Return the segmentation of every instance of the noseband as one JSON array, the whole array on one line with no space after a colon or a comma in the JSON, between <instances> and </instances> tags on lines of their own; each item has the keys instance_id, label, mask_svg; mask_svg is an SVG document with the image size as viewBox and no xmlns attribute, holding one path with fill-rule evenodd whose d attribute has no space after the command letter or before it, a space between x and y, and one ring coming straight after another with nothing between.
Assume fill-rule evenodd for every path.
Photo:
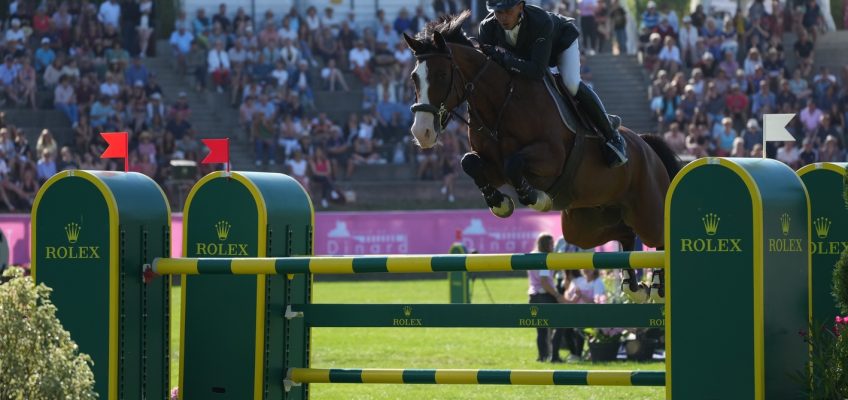
<instances>
[{"instance_id":1,"label":"noseband","mask_svg":"<svg viewBox=\"0 0 848 400\"><path fill-rule=\"evenodd\" d=\"M449 47L447 53L433 53L420 55L416 55L417 62L422 62L428 59L440 57L448 59L451 63L450 83L447 87L447 92L438 106L428 103L416 103L411 106L412 113L421 112L426 112L432 114L437 121L435 126L437 138L440 133L447 125L451 117L455 116L467 125L470 125L463 117L457 114L453 108L448 110L446 104L452 93L454 88L454 76L458 75L463 84L464 89L456 104L458 105L467 101L469 96L473 93L476 83L487 69L491 61L488 57L484 65L471 81L467 81L453 58Z\"/></svg>"}]
</instances>

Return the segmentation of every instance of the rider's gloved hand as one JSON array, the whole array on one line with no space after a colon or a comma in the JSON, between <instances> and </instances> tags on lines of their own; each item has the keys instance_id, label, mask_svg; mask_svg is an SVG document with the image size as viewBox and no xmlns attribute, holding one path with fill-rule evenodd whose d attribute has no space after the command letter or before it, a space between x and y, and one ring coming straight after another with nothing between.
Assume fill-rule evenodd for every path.
<instances>
[{"instance_id":1,"label":"rider's gloved hand","mask_svg":"<svg viewBox=\"0 0 848 400\"><path fill-rule=\"evenodd\" d=\"M504 60L506 57L506 50L500 47L486 44L480 44L480 48L483 53L493 60L503 65Z\"/></svg>"}]
</instances>

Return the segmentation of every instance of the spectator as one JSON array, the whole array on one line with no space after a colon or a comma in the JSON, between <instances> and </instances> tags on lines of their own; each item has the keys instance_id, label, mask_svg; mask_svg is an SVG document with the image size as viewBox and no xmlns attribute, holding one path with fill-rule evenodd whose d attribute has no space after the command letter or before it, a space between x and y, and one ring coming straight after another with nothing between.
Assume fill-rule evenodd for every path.
<instances>
[{"instance_id":1,"label":"spectator","mask_svg":"<svg viewBox=\"0 0 848 400\"><path fill-rule=\"evenodd\" d=\"M332 92L336 90L337 82L345 92L349 92L350 90L348 85L340 69L336 67L336 61L332 59L327 62L327 64L321 71L321 76L324 81L324 88Z\"/></svg>"},{"instance_id":2,"label":"spectator","mask_svg":"<svg viewBox=\"0 0 848 400\"><path fill-rule=\"evenodd\" d=\"M257 167L262 166L264 162L272 166L276 164L274 157L275 149L275 138L273 120L260 111L258 111L253 114L252 121L251 135L255 145L255 163Z\"/></svg>"},{"instance_id":3,"label":"spectator","mask_svg":"<svg viewBox=\"0 0 848 400\"><path fill-rule=\"evenodd\" d=\"M323 208L328 208L328 199L337 200L341 197L332 182L332 163L327 157L324 148L319 146L315 148L314 154L309 161L310 172L313 183L318 183L321 188L321 204Z\"/></svg>"},{"instance_id":4,"label":"spectator","mask_svg":"<svg viewBox=\"0 0 848 400\"><path fill-rule=\"evenodd\" d=\"M370 65L372 56L370 51L364 47L364 43L362 40L358 40L355 45L355 48L351 49L349 55L349 64L350 62L352 72L357 76L364 85L370 85L371 81L371 74Z\"/></svg>"},{"instance_id":5,"label":"spectator","mask_svg":"<svg viewBox=\"0 0 848 400\"><path fill-rule=\"evenodd\" d=\"M192 42L194 39L194 35L186 30L184 26L180 25L177 30L172 33L169 42L173 51L173 55L176 59L178 71L184 75L186 71L186 58L190 51Z\"/></svg>"},{"instance_id":6,"label":"spectator","mask_svg":"<svg viewBox=\"0 0 848 400\"><path fill-rule=\"evenodd\" d=\"M50 46L51 42L49 37L45 37L41 39L41 45L35 52L35 68L37 72L42 73L46 69L48 65L52 64L56 57L56 53Z\"/></svg>"},{"instance_id":7,"label":"spectator","mask_svg":"<svg viewBox=\"0 0 848 400\"><path fill-rule=\"evenodd\" d=\"M803 139L802 144L802 148L798 156L798 168L818 162L818 153L813 147L813 140L808 137Z\"/></svg>"},{"instance_id":8,"label":"spectator","mask_svg":"<svg viewBox=\"0 0 848 400\"><path fill-rule=\"evenodd\" d=\"M181 141L188 133L192 131L192 124L185 119L184 113L174 113L173 118L169 118L167 124L166 122L165 130L170 131L174 137L177 141Z\"/></svg>"},{"instance_id":9,"label":"spectator","mask_svg":"<svg viewBox=\"0 0 848 400\"><path fill-rule=\"evenodd\" d=\"M304 156L302 151L298 148L293 151L292 157L285 161L285 172L290 176L299 182L307 193L310 193L309 162ZM326 200L322 199L322 206L326 209Z\"/></svg>"},{"instance_id":10,"label":"spectator","mask_svg":"<svg viewBox=\"0 0 848 400\"><path fill-rule=\"evenodd\" d=\"M117 1L118 0L108 0L103 2L100 6L97 18L99 22L106 26L110 26L116 28L118 27L121 15L121 8Z\"/></svg>"},{"instance_id":11,"label":"spectator","mask_svg":"<svg viewBox=\"0 0 848 400\"><path fill-rule=\"evenodd\" d=\"M802 30L798 32L798 39L793 46L794 51L796 56L799 61L798 67L802 76L806 76L810 74L812 68L814 55L814 44L806 30Z\"/></svg>"},{"instance_id":12,"label":"spectator","mask_svg":"<svg viewBox=\"0 0 848 400\"><path fill-rule=\"evenodd\" d=\"M191 44L191 48L189 52L186 56L186 64L187 72L193 77L194 81L195 90L201 92L206 89L207 76L208 72L207 61L211 54L207 54L200 46L198 41L194 40Z\"/></svg>"},{"instance_id":13,"label":"spectator","mask_svg":"<svg viewBox=\"0 0 848 400\"><path fill-rule=\"evenodd\" d=\"M545 270L538 271L537 270L528 271L528 277L529 287L528 292L530 304L566 303L567 299L556 290L551 271ZM536 362L548 362L561 363L562 361L559 356L560 335L552 329L546 328L537 328L537 335L536 340L538 355ZM541 233L537 239L535 252L540 253L551 253L554 249L554 241L552 236L546 233ZM579 297L575 293L574 298Z\"/></svg>"},{"instance_id":14,"label":"spectator","mask_svg":"<svg viewBox=\"0 0 848 400\"><path fill-rule=\"evenodd\" d=\"M737 133L733 128L733 121L730 117L726 117L721 120L721 124L715 126L714 133L714 138L716 151L716 155L725 157L730 155L730 154L733 149L733 145L734 141L737 137Z\"/></svg>"},{"instance_id":15,"label":"spectator","mask_svg":"<svg viewBox=\"0 0 848 400\"><path fill-rule=\"evenodd\" d=\"M196 37L200 37L202 38L206 36L208 31L211 29L211 20L207 17L205 13L205 9L201 7L197 9L195 17L191 22L192 33Z\"/></svg>"},{"instance_id":16,"label":"spectator","mask_svg":"<svg viewBox=\"0 0 848 400\"><path fill-rule=\"evenodd\" d=\"M79 164L75 158L71 150L68 146L63 146L60 151L60 159L57 165L57 169L61 171L70 170L75 170L80 168Z\"/></svg>"},{"instance_id":17,"label":"spectator","mask_svg":"<svg viewBox=\"0 0 848 400\"><path fill-rule=\"evenodd\" d=\"M745 121L748 119L748 112L749 100L746 95L742 92L738 83L734 82L731 86L730 92L725 96L725 103L727 110L736 120Z\"/></svg>"},{"instance_id":18,"label":"spectator","mask_svg":"<svg viewBox=\"0 0 848 400\"><path fill-rule=\"evenodd\" d=\"M134 84L138 82L142 82L142 86L147 84L149 77L149 72L146 66L143 65L139 56L133 56L131 65L124 71L125 83L127 85Z\"/></svg>"},{"instance_id":19,"label":"spectator","mask_svg":"<svg viewBox=\"0 0 848 400\"><path fill-rule=\"evenodd\" d=\"M749 152L750 151L746 151L744 144L744 139L740 137L736 137L733 141L732 149L729 155L731 157L746 157Z\"/></svg>"},{"instance_id":20,"label":"spectator","mask_svg":"<svg viewBox=\"0 0 848 400\"><path fill-rule=\"evenodd\" d=\"M816 40L817 32L822 25L823 27L823 20L821 10L816 0L807 0L806 6L804 9L802 20L802 27L811 34L814 42Z\"/></svg>"},{"instance_id":21,"label":"spectator","mask_svg":"<svg viewBox=\"0 0 848 400\"><path fill-rule=\"evenodd\" d=\"M337 35L341 25L342 19L334 13L334 9L331 7L327 7L324 9L324 13L321 19L321 27L331 32L333 36Z\"/></svg>"},{"instance_id":22,"label":"spectator","mask_svg":"<svg viewBox=\"0 0 848 400\"><path fill-rule=\"evenodd\" d=\"M138 36L139 56L144 59L148 54L148 49L151 37L153 37L155 23L153 19L156 14L153 9L154 8L152 0L140 0L138 5L139 17L139 22L135 29Z\"/></svg>"},{"instance_id":23,"label":"spectator","mask_svg":"<svg viewBox=\"0 0 848 400\"><path fill-rule=\"evenodd\" d=\"M824 162L843 162L846 160L845 151L840 147L839 142L836 136L828 135L825 140L824 144L821 148L819 155L819 161Z\"/></svg>"},{"instance_id":24,"label":"spectator","mask_svg":"<svg viewBox=\"0 0 848 400\"><path fill-rule=\"evenodd\" d=\"M814 134L818 128L823 115L822 111L817 108L814 100L811 98L807 100L807 106L800 112L799 117L803 126L804 134L808 136Z\"/></svg>"},{"instance_id":25,"label":"spectator","mask_svg":"<svg viewBox=\"0 0 848 400\"><path fill-rule=\"evenodd\" d=\"M656 3L652 0L647 3L647 9L643 12L641 26L650 30L653 30L659 23L660 18L659 14L656 9Z\"/></svg>"},{"instance_id":26,"label":"spectator","mask_svg":"<svg viewBox=\"0 0 848 400\"><path fill-rule=\"evenodd\" d=\"M660 68L673 71L679 70L682 65L682 61L679 48L676 46L674 38L671 36L667 36L665 40L665 44L659 54Z\"/></svg>"},{"instance_id":27,"label":"spectator","mask_svg":"<svg viewBox=\"0 0 848 400\"><path fill-rule=\"evenodd\" d=\"M671 149L677 154L684 154L686 149L685 136L680 129L680 125L677 123L671 123L669 126L669 131L663 135L664 139Z\"/></svg>"},{"instance_id":28,"label":"spectator","mask_svg":"<svg viewBox=\"0 0 848 400\"><path fill-rule=\"evenodd\" d=\"M213 15L212 20L212 24L218 24L224 32L230 32L234 29L231 29L231 23L227 15L227 7L226 3L220 3L219 8L217 13Z\"/></svg>"},{"instance_id":29,"label":"spectator","mask_svg":"<svg viewBox=\"0 0 848 400\"><path fill-rule=\"evenodd\" d=\"M106 124L109 118L113 117L115 115L115 111L110 104L110 100L108 96L100 95L97 102L92 105L89 116L92 127L96 130L102 130Z\"/></svg>"},{"instance_id":30,"label":"spectator","mask_svg":"<svg viewBox=\"0 0 848 400\"><path fill-rule=\"evenodd\" d=\"M222 41L215 42L215 48L211 50L208 55L207 61L209 73L211 74L213 83L216 85L216 89L218 93L223 93L224 86L228 86L230 74L230 61Z\"/></svg>"},{"instance_id":31,"label":"spectator","mask_svg":"<svg viewBox=\"0 0 848 400\"><path fill-rule=\"evenodd\" d=\"M54 89L54 104L57 109L63 112L71 122L74 129L76 127L79 121L79 117L75 91L71 85L67 76L63 76L60 80L60 84Z\"/></svg>"},{"instance_id":32,"label":"spectator","mask_svg":"<svg viewBox=\"0 0 848 400\"><path fill-rule=\"evenodd\" d=\"M776 159L788 165L793 169L796 169L800 167L800 154L799 150L795 146L795 141L793 140L791 141L785 141L782 146L777 151Z\"/></svg>"},{"instance_id":33,"label":"spectator","mask_svg":"<svg viewBox=\"0 0 848 400\"><path fill-rule=\"evenodd\" d=\"M754 76L757 67L762 67L763 65L760 55L759 51L755 48L751 48L748 53L747 57L744 61L744 71L747 78Z\"/></svg>"},{"instance_id":34,"label":"spectator","mask_svg":"<svg viewBox=\"0 0 848 400\"><path fill-rule=\"evenodd\" d=\"M763 109L766 108L770 110L776 110L776 97L770 90L768 84L760 84L760 90L751 97L751 113L760 117Z\"/></svg>"},{"instance_id":35,"label":"spectator","mask_svg":"<svg viewBox=\"0 0 848 400\"><path fill-rule=\"evenodd\" d=\"M682 58L686 66L690 67L698 60L695 51L696 43L697 45L698 33L697 29L692 25L690 16L685 16L683 19L683 24L680 29L679 34L679 39L682 56Z\"/></svg>"},{"instance_id":36,"label":"spectator","mask_svg":"<svg viewBox=\"0 0 848 400\"><path fill-rule=\"evenodd\" d=\"M45 149L40 152L41 157L38 161L37 166L37 177L40 184L43 184L48 179L57 173L57 166L55 161L54 154L49 149Z\"/></svg>"},{"instance_id":37,"label":"spectator","mask_svg":"<svg viewBox=\"0 0 848 400\"><path fill-rule=\"evenodd\" d=\"M21 62L16 81L14 85L14 89L16 93L16 99L19 105L24 105L28 102L33 109L37 109L36 102L36 83L37 75L35 70L32 66L28 57L24 57Z\"/></svg>"},{"instance_id":38,"label":"spectator","mask_svg":"<svg viewBox=\"0 0 848 400\"><path fill-rule=\"evenodd\" d=\"M749 119L746 125L746 128L743 133L742 136L744 147L747 152L749 152L753 149L755 145L763 143L763 134L758 123L756 119Z\"/></svg>"}]
</instances>

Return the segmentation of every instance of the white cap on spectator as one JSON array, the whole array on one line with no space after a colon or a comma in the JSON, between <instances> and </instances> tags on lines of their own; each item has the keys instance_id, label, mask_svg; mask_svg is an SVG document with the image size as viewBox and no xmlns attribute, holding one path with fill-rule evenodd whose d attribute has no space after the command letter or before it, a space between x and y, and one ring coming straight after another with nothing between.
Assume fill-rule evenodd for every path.
<instances>
[{"instance_id":1,"label":"white cap on spectator","mask_svg":"<svg viewBox=\"0 0 848 400\"><path fill-rule=\"evenodd\" d=\"M647 3L647 7L650 8L656 8L656 3L652 0Z\"/></svg>"},{"instance_id":2,"label":"white cap on spectator","mask_svg":"<svg viewBox=\"0 0 848 400\"><path fill-rule=\"evenodd\" d=\"M685 23L687 23L691 22L691 17L689 16L684 16L682 20Z\"/></svg>"},{"instance_id":3,"label":"white cap on spectator","mask_svg":"<svg viewBox=\"0 0 848 400\"><path fill-rule=\"evenodd\" d=\"M759 125L757 120L753 118L752 118L748 120L747 124L747 128L752 130L755 129L759 129Z\"/></svg>"},{"instance_id":4,"label":"white cap on spectator","mask_svg":"<svg viewBox=\"0 0 848 400\"><path fill-rule=\"evenodd\" d=\"M156 100L161 100L161 95L157 92L158 93L154 93L151 95L151 99Z\"/></svg>"},{"instance_id":5,"label":"white cap on spectator","mask_svg":"<svg viewBox=\"0 0 848 400\"><path fill-rule=\"evenodd\" d=\"M11 25L14 26L20 26L20 20L18 18L14 18L13 20L12 18Z\"/></svg>"},{"instance_id":6,"label":"white cap on spectator","mask_svg":"<svg viewBox=\"0 0 848 400\"><path fill-rule=\"evenodd\" d=\"M144 85L143 81L139 80L137 80L134 82L134 86L139 87L143 87Z\"/></svg>"},{"instance_id":7,"label":"white cap on spectator","mask_svg":"<svg viewBox=\"0 0 848 400\"><path fill-rule=\"evenodd\" d=\"M48 44L50 43L50 39L46 37L41 40L42 45L43 44Z\"/></svg>"}]
</instances>

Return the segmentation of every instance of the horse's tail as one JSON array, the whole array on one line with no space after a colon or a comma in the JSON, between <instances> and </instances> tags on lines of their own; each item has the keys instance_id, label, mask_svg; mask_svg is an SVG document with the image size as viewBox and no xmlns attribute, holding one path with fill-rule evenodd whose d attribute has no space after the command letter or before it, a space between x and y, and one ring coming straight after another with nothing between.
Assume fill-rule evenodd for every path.
<instances>
[{"instance_id":1,"label":"horse's tail","mask_svg":"<svg viewBox=\"0 0 848 400\"><path fill-rule=\"evenodd\" d=\"M669 146L661 136L646 134L641 134L640 136L651 148L660 159L664 166L669 176L670 180L674 178L681 168L681 161L674 151Z\"/></svg>"}]
</instances>

